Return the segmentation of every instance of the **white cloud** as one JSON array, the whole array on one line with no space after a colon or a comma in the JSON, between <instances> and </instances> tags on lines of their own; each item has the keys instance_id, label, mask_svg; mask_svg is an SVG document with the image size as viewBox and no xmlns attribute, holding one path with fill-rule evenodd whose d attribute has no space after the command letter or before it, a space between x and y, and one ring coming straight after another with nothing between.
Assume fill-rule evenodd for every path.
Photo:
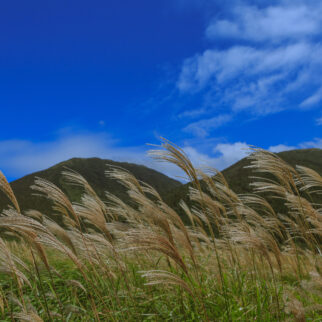
<instances>
[{"instance_id":1,"label":"white cloud","mask_svg":"<svg viewBox=\"0 0 322 322\"><path fill-rule=\"evenodd\" d=\"M45 169L58 163L74 157L96 157L118 161L130 162L144 165L161 172L171 177L181 180L185 177L182 171L174 165L166 162L159 162L154 160L145 153L151 148L148 146L138 146L134 147L124 146L120 146L120 142L112 138L105 133L86 133L77 135L67 134L63 135L54 140L45 142L36 142L21 140L16 140L0 141L0 168L8 178L18 178L27 174ZM237 142L232 144L226 143L216 144L210 155L202 152L197 147L186 145L183 149L196 167L209 166L221 170L225 168L247 155L247 143Z\"/></svg>"},{"instance_id":2,"label":"white cloud","mask_svg":"<svg viewBox=\"0 0 322 322\"><path fill-rule=\"evenodd\" d=\"M241 159L245 157L249 154L249 146L244 142L236 142L234 143L219 143L214 147L212 152L212 156L204 153L199 152L196 148L189 146L185 146L184 150L189 158L192 162L194 166L199 167L212 167L219 170L223 170Z\"/></svg>"},{"instance_id":3,"label":"white cloud","mask_svg":"<svg viewBox=\"0 0 322 322\"><path fill-rule=\"evenodd\" d=\"M193 118L202 115L206 113L206 109L202 108L195 108L197 109L192 109L186 110L178 115L178 118Z\"/></svg>"},{"instance_id":4,"label":"white cloud","mask_svg":"<svg viewBox=\"0 0 322 322\"><path fill-rule=\"evenodd\" d=\"M93 157L98 156L119 159L124 157L125 150L113 148L116 141L104 134L83 134L81 135L72 135L62 136L53 141L41 142L36 142L20 140L16 140L0 141L0 167L4 169L9 176L20 176L30 172L37 171L46 168L55 164L73 157ZM135 156L138 152L130 149L128 153L130 158Z\"/></svg>"},{"instance_id":5,"label":"white cloud","mask_svg":"<svg viewBox=\"0 0 322 322\"><path fill-rule=\"evenodd\" d=\"M322 138L315 138L314 140L305 142L299 144L299 147L304 149L311 148L315 148L322 149Z\"/></svg>"},{"instance_id":6,"label":"white cloud","mask_svg":"<svg viewBox=\"0 0 322 322\"><path fill-rule=\"evenodd\" d=\"M262 115L273 113L290 108L307 108L317 106L322 100L321 80L322 70L322 5L319 1L287 0L275 1L264 1L253 6L250 1L234 1L224 9L224 15L217 14L206 30L206 34L211 41L211 45L203 52L186 59L183 63L177 82L178 89L183 93L198 94L202 96L211 96L216 103L216 108L226 108L227 114L245 110L253 114ZM220 46L223 40L225 41L224 46Z\"/></svg>"},{"instance_id":7,"label":"white cloud","mask_svg":"<svg viewBox=\"0 0 322 322\"><path fill-rule=\"evenodd\" d=\"M317 119L316 122L317 125L322 125L322 117L321 117Z\"/></svg>"},{"instance_id":8,"label":"white cloud","mask_svg":"<svg viewBox=\"0 0 322 322\"><path fill-rule=\"evenodd\" d=\"M316 104L320 102L321 102L322 98L322 85L316 92L307 98L301 103L301 107L308 107Z\"/></svg>"},{"instance_id":9,"label":"white cloud","mask_svg":"<svg viewBox=\"0 0 322 322\"><path fill-rule=\"evenodd\" d=\"M316 138L311 141L301 142L296 145L292 146L281 144L279 144L274 146L270 146L268 149L269 151L277 153L279 152L297 149L304 149L315 148L322 149L322 138Z\"/></svg>"},{"instance_id":10,"label":"white cloud","mask_svg":"<svg viewBox=\"0 0 322 322\"><path fill-rule=\"evenodd\" d=\"M231 20L226 19L213 21L208 27L205 34L211 39L217 39L218 37L229 38L234 38L255 41L271 41L275 42L287 39L295 39L308 37L320 33L321 25L321 5L316 5L313 7L303 4L289 5L282 5L270 6L260 9L256 6L244 5L234 7Z\"/></svg>"},{"instance_id":11,"label":"white cloud","mask_svg":"<svg viewBox=\"0 0 322 322\"><path fill-rule=\"evenodd\" d=\"M194 134L199 137L205 137L210 133L208 132L219 127L225 124L231 120L231 115L225 114L221 115L218 115L218 116L207 119L203 119L197 122L194 122L190 124L184 128L184 131L193 133Z\"/></svg>"},{"instance_id":12,"label":"white cloud","mask_svg":"<svg viewBox=\"0 0 322 322\"><path fill-rule=\"evenodd\" d=\"M184 150L192 162L196 167L200 167L207 166L215 168L219 170L223 170L237 162L251 153L249 146L246 142L237 142L233 143L222 143L216 144L212 151L211 155L204 153L202 153L195 148L190 146L185 146ZM271 146L266 150L276 153L291 150L297 149L318 148L322 148L322 138L317 138L312 141L303 142L293 146L282 144Z\"/></svg>"},{"instance_id":13,"label":"white cloud","mask_svg":"<svg viewBox=\"0 0 322 322\"><path fill-rule=\"evenodd\" d=\"M279 145L271 146L267 149L272 152L276 153L284 151L293 150L297 148L294 146L290 146L282 144L277 144Z\"/></svg>"},{"instance_id":14,"label":"white cloud","mask_svg":"<svg viewBox=\"0 0 322 322\"><path fill-rule=\"evenodd\" d=\"M286 95L302 86L315 85L319 82L319 77L314 78L318 72L322 72L322 46L302 42L281 47L266 49L259 49L247 46L238 46L223 50L207 50L202 54L188 59L184 62L177 86L182 92L199 91L208 86L210 91L215 91L235 109L246 108L251 108L254 113L264 114L282 109L284 107L265 109L263 102L270 101L276 106L281 105L279 99L281 95ZM320 89L312 96L304 101L302 105L313 105L322 100L322 93ZM311 79L305 76L311 74Z\"/></svg>"},{"instance_id":15,"label":"white cloud","mask_svg":"<svg viewBox=\"0 0 322 322\"><path fill-rule=\"evenodd\" d=\"M183 148L184 152L185 152L192 163L195 167L200 167L205 166L216 167L216 158L210 156L197 150L195 147L189 146L187 146Z\"/></svg>"},{"instance_id":16,"label":"white cloud","mask_svg":"<svg viewBox=\"0 0 322 322\"><path fill-rule=\"evenodd\" d=\"M10 178L17 178L32 172L41 170L49 167L59 162L75 157L97 157L146 165L171 177L181 180L184 176L182 171L172 164L165 162L158 162L150 158L146 153L151 148L147 146L128 147L119 145L119 142L113 139L104 133L94 134L86 133L86 134L62 136L55 140L46 142L35 142L20 140L16 140L0 141L0 169ZM201 145L196 144L190 145L186 144L183 149L196 167L202 167L207 166L222 170L228 167L248 155L250 151L247 142L235 142L233 143L216 143L212 149L208 147L208 152L201 152ZM278 152L300 148L322 148L322 138L317 138L311 141L304 142L294 146L280 144L267 148L273 152Z\"/></svg>"},{"instance_id":17,"label":"white cloud","mask_svg":"<svg viewBox=\"0 0 322 322\"><path fill-rule=\"evenodd\" d=\"M248 144L244 142L236 142L232 144L224 143L218 144L214 149L214 153L219 153L220 155L216 160L217 166L219 169L223 169L233 164L243 158L247 156L250 152Z\"/></svg>"},{"instance_id":18,"label":"white cloud","mask_svg":"<svg viewBox=\"0 0 322 322\"><path fill-rule=\"evenodd\" d=\"M120 146L118 141L103 133L94 134L90 133L74 135L69 134L61 136L52 141L42 142L35 142L23 140L14 140L0 141L0 169L10 178L18 178L27 174L45 169L58 163L74 157L96 157L118 161L123 161L133 163L142 164L173 177L178 176L178 169L173 165L166 163L160 163L150 158L146 153L150 148L147 146Z\"/></svg>"},{"instance_id":19,"label":"white cloud","mask_svg":"<svg viewBox=\"0 0 322 322\"><path fill-rule=\"evenodd\" d=\"M269 151L278 153L279 152L297 149L308 149L313 148L322 149L322 138L316 138L311 141L301 142L294 146L290 146L282 144L276 145L277 146L272 146L268 148Z\"/></svg>"}]
</instances>

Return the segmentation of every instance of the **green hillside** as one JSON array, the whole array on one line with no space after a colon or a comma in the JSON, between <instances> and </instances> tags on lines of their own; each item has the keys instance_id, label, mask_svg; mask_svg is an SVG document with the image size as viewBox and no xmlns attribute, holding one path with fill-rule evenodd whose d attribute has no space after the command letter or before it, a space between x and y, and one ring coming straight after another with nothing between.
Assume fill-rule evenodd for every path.
<instances>
[{"instance_id":1,"label":"green hillside","mask_svg":"<svg viewBox=\"0 0 322 322\"><path fill-rule=\"evenodd\" d=\"M117 166L129 171L139 180L143 181L153 186L163 197L171 190L181 185L178 181L174 180L159 172L144 166L130 163L118 162L96 158L75 158L62 162L45 170L30 174L12 182L11 185L22 210L35 209L47 214L51 214L51 206L47 200L38 196L33 196L33 191L29 188L34 182L34 177L40 177L48 180L52 182L62 189L72 201L79 201L81 193L80 188L73 186L69 186L64 183L61 173L68 168L80 173L90 184L101 198L105 201L104 191L109 191L126 202L128 199L125 188L114 180L106 178L104 173L108 169L108 165ZM2 192L0 195L0 211L8 206L8 201Z\"/></svg>"},{"instance_id":2,"label":"green hillside","mask_svg":"<svg viewBox=\"0 0 322 322\"><path fill-rule=\"evenodd\" d=\"M222 172L230 187L235 193L251 193L252 191L250 184L252 180L248 177L254 176L252 169L244 168L250 164L249 159L243 157L243 159L222 171ZM322 149L297 149L299 150L294 150L277 153L277 155L292 166L301 165L312 169L322 175ZM176 187L166 195L165 200L168 204L181 213L178 203L182 198L186 203L190 203L187 196L190 183Z\"/></svg>"},{"instance_id":3,"label":"green hillside","mask_svg":"<svg viewBox=\"0 0 322 322\"><path fill-rule=\"evenodd\" d=\"M22 210L32 209L36 209L46 214L51 214L51 207L48 201L44 198L33 196L30 187L34 182L36 176L49 180L61 188L68 196L73 201L78 201L81 194L81 190L75 186L71 187L64 183L61 173L68 168L73 170L79 173L85 177L100 197L104 200L104 191L108 191L119 197L124 201L129 200L124 187L115 181L107 178L104 173L108 168L107 164L121 167L131 172L138 179L152 185L169 205L181 213L178 203L182 199L189 203L187 195L188 194L189 184L183 184L145 166L135 164L118 162L96 158L74 158L67 161L62 162L48 169L31 174L12 182L11 185L17 198ZM244 158L228 168L222 171L226 179L233 191L237 193L247 193L252 192L251 188L249 184L251 181L250 176L254 175L251 169L244 168L250 164L248 159ZM278 155L292 166L301 165L311 168L322 175L322 149L302 149L278 153ZM4 195L0 193L0 210L7 207L8 201Z\"/></svg>"}]
</instances>

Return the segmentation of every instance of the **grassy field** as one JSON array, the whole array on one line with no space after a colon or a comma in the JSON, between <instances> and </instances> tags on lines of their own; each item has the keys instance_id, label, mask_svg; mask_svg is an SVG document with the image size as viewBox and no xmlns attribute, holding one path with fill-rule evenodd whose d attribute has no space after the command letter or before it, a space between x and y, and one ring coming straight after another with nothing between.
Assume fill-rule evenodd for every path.
<instances>
[{"instance_id":1,"label":"grassy field","mask_svg":"<svg viewBox=\"0 0 322 322\"><path fill-rule=\"evenodd\" d=\"M40 178L36 179L32 190L52 201L55 212L65 219L62 227L36 210L21 214L18 202L4 176L0 177L0 186L11 202L11 207L0 216L0 320L5 321L232 321L322 321L321 241L322 227L322 206L313 202L322 189L322 178L314 171L303 167L293 168L273 154L258 149L250 156L255 178L252 187L254 194L238 195L231 191L221 173L208 169L206 173L195 169L180 149L165 140L160 150L150 152L155 158L174 163L184 171L193 183L188 194L194 202L192 208L181 202L186 218L181 217L165 203L151 186L138 181L128 172L118 168L111 169L105 174L125 186L132 201L132 207L108 192L103 202L83 177L70 170L62 174L71 185L81 187L83 195L80 203L72 204L63 192L53 184ZM269 200L277 198L285 205L285 213L276 213Z\"/></svg>"}]
</instances>

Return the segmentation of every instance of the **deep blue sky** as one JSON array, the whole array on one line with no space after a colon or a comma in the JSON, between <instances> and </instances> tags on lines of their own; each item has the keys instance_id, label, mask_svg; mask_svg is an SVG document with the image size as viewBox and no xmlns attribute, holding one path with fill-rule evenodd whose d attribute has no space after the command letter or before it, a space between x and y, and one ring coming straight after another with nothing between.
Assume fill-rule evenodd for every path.
<instances>
[{"instance_id":1,"label":"deep blue sky","mask_svg":"<svg viewBox=\"0 0 322 322\"><path fill-rule=\"evenodd\" d=\"M74 156L88 157L93 156L143 163L174 175L173 169L152 163L145 155L146 143L158 143L158 137L163 136L183 147L196 164L208 164L222 169L245 155L245 147L249 144L276 151L294 148L322 147L322 114L321 110L322 92L322 5L316 0L246 1L231 1L227 7L220 0L148 0L36 1L10 0L0 4L0 103L2 120L0 134L0 167L10 180L31 172L42 169Z\"/></svg>"}]
</instances>

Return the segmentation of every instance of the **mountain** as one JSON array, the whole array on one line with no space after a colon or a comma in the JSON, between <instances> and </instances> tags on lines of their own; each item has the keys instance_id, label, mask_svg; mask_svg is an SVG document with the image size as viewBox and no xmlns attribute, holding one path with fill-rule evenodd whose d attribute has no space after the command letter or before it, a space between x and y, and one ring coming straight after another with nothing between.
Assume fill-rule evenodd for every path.
<instances>
[{"instance_id":1,"label":"mountain","mask_svg":"<svg viewBox=\"0 0 322 322\"><path fill-rule=\"evenodd\" d=\"M230 187L235 193L251 193L252 190L249 184L252 180L248 177L254 176L254 172L250 169L244 167L250 165L249 159L244 158L231 166L222 171L222 172ZM294 150L277 153L278 156L292 166L301 165L312 169L322 175L322 149L297 149L299 150ZM164 200L172 207L180 213L182 211L178 205L178 202L182 199L189 204L189 201L187 196L190 183L176 187L166 195Z\"/></svg>"},{"instance_id":2,"label":"mountain","mask_svg":"<svg viewBox=\"0 0 322 322\"><path fill-rule=\"evenodd\" d=\"M100 197L105 201L105 196L104 192L108 191L125 201L129 199L124 187L114 180L106 178L105 173L109 165L120 167L132 173L136 178L149 184L155 188L163 198L170 190L183 184L159 172L142 165L122 162L118 162L96 158L72 158L72 159L62 162L45 170L33 173L23 177L10 183L22 210L35 209L46 214L51 214L51 205L46 199L38 196L33 196L33 191L29 188L34 182L34 177L40 177L48 180L55 184L63 190L72 201L79 201L82 190L78 187L66 185L63 180L61 173L68 168L80 173L89 183ZM3 193L0 193L0 210L6 208L9 203Z\"/></svg>"},{"instance_id":3,"label":"mountain","mask_svg":"<svg viewBox=\"0 0 322 322\"><path fill-rule=\"evenodd\" d=\"M188 196L189 183L184 185L179 182L145 166L96 158L74 158L67 161L62 162L48 169L31 174L12 182L11 185L17 198L22 210L35 209L47 214L51 214L51 207L49 202L44 198L33 196L30 187L34 182L36 176L49 180L61 188L68 196L73 201L78 201L81 194L81 189L73 186L72 187L65 184L62 179L61 172L67 168L71 169L79 173L85 177L100 197L104 200L104 191L108 191L116 195L124 201L128 201L129 199L123 186L113 180L106 178L104 173L107 168L107 164L124 168L132 173L136 178L153 186L160 194L163 199L172 207L180 213L181 209L178 205L179 201L182 199L189 203ZM248 193L252 191L249 185L251 181L250 176L254 175L251 169L245 168L249 163L249 159L245 158L222 171L230 187L237 193ZM277 153L277 155L287 162L292 166L301 165L311 168L322 175L322 149L302 149ZM4 209L9 203L3 193L0 193L0 210Z\"/></svg>"}]
</instances>

